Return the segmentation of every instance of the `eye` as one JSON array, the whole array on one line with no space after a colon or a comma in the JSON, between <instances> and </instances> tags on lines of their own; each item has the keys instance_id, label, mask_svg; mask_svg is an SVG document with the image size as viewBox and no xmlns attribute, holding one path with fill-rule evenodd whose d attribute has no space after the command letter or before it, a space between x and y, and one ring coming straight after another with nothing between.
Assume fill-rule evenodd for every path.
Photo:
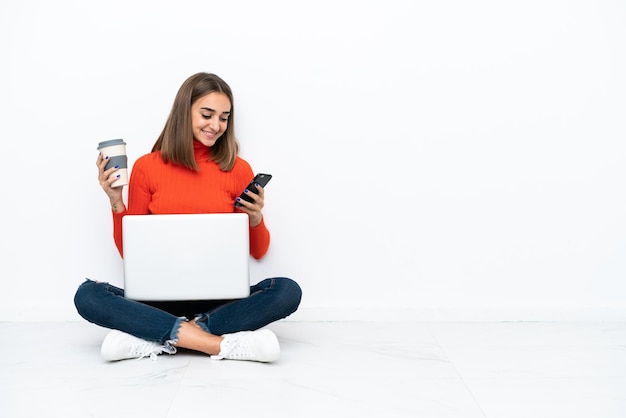
<instances>
[{"instance_id":1,"label":"eye","mask_svg":"<svg viewBox=\"0 0 626 418\"><path fill-rule=\"evenodd\" d=\"M212 115L208 115L202 114L202 117L205 119L209 119L213 116Z\"/></svg>"},{"instance_id":2,"label":"eye","mask_svg":"<svg viewBox=\"0 0 626 418\"><path fill-rule=\"evenodd\" d=\"M219 119L223 122L228 122L228 118L221 118Z\"/></svg>"}]
</instances>

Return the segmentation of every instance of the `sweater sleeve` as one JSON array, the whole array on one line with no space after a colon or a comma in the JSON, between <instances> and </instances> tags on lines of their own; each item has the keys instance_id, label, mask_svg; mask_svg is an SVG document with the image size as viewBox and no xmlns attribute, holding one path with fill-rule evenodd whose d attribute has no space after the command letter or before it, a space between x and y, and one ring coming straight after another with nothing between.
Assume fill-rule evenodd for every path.
<instances>
[{"instance_id":1,"label":"sweater sleeve","mask_svg":"<svg viewBox=\"0 0 626 418\"><path fill-rule=\"evenodd\" d=\"M121 257L123 258L123 240L122 219L127 214L145 214L149 213L148 205L150 201L150 193L148 189L148 177L146 174L147 157L145 156L136 161L133 167L129 181L128 198L128 202L127 209L120 213L112 212L113 216L113 232L115 244Z\"/></svg>"},{"instance_id":2,"label":"sweater sleeve","mask_svg":"<svg viewBox=\"0 0 626 418\"><path fill-rule=\"evenodd\" d=\"M265 219L261 216L261 223L254 227L249 227L250 235L250 255L259 261L266 253L270 245L270 235L269 231L265 225ZM236 178L236 190L243 190L254 176L254 173L249 163L244 159L237 157L237 163L233 172L234 177ZM241 209L235 208L235 212L241 212Z\"/></svg>"},{"instance_id":3,"label":"sweater sleeve","mask_svg":"<svg viewBox=\"0 0 626 418\"><path fill-rule=\"evenodd\" d=\"M114 241L120 255L123 259L122 231L122 220L123 216L127 214L127 210L120 213L112 212L113 218L113 231Z\"/></svg>"},{"instance_id":4,"label":"sweater sleeve","mask_svg":"<svg viewBox=\"0 0 626 418\"><path fill-rule=\"evenodd\" d=\"M250 253L256 260L260 259L267 253L270 243L270 234L264 223L263 217L260 224L255 227L249 227L250 235Z\"/></svg>"},{"instance_id":5,"label":"sweater sleeve","mask_svg":"<svg viewBox=\"0 0 626 418\"><path fill-rule=\"evenodd\" d=\"M263 216L261 219L261 223L255 227L249 227L250 241L250 254L257 260L261 259L268 251L270 243L270 234L264 222ZM243 190L254 176L253 170L252 169L248 162L238 157L237 175L235 175L238 183L237 190ZM234 210L239 211L239 208Z\"/></svg>"}]
</instances>

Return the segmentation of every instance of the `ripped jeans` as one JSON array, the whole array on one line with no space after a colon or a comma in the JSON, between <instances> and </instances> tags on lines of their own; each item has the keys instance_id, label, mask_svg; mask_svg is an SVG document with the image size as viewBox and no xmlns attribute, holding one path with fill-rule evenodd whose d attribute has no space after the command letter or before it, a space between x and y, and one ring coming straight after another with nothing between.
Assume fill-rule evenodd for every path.
<instances>
[{"instance_id":1,"label":"ripped jeans","mask_svg":"<svg viewBox=\"0 0 626 418\"><path fill-rule=\"evenodd\" d=\"M84 319L100 326L121 331L149 341L158 342L174 352L172 345L176 343L178 330L182 321L195 318L197 324L210 334L221 335L246 330L255 330L290 315L298 308L302 293L298 283L287 278L268 278L250 287L250 296L243 299L219 301L140 302L124 298L124 290L104 282L96 282L88 279L79 286L74 298L74 302L78 312Z\"/></svg>"}]
</instances>

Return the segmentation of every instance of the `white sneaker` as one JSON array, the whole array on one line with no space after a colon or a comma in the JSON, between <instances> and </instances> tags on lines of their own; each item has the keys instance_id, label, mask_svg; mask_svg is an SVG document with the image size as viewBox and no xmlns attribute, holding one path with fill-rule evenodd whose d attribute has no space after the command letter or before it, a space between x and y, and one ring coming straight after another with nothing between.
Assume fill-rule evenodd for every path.
<instances>
[{"instance_id":1,"label":"white sneaker","mask_svg":"<svg viewBox=\"0 0 626 418\"><path fill-rule=\"evenodd\" d=\"M152 360L156 360L157 355L167 351L165 347L156 343L144 340L123 332L117 330L113 330L108 333L103 342L101 348L101 354L104 359L108 361L115 361L135 358L140 359L149 355Z\"/></svg>"},{"instance_id":2,"label":"white sneaker","mask_svg":"<svg viewBox=\"0 0 626 418\"><path fill-rule=\"evenodd\" d=\"M263 362L272 362L279 358L280 348L277 337L271 330L266 329L255 331L243 331L231 334L223 334L224 338L221 343L221 349L219 354L211 357L215 359L248 360Z\"/></svg>"}]
</instances>

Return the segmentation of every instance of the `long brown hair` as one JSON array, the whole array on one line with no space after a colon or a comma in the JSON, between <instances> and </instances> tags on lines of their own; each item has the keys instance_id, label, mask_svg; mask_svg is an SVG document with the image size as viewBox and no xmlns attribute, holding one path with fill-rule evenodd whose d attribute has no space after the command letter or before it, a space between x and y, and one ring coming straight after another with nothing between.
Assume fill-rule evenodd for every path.
<instances>
[{"instance_id":1,"label":"long brown hair","mask_svg":"<svg viewBox=\"0 0 626 418\"><path fill-rule=\"evenodd\" d=\"M191 107L199 99L212 92L224 93L230 101L231 107L227 128L219 139L211 148L211 157L220 167L221 171L230 171L234 166L239 149L239 145L234 134L234 105L232 92L228 84L215 74L201 72L191 76L182 84L176 96L170 113L163 130L152 148L152 152L160 150L164 161L184 166L196 171L199 169L194 157L193 136L191 121Z\"/></svg>"}]
</instances>

